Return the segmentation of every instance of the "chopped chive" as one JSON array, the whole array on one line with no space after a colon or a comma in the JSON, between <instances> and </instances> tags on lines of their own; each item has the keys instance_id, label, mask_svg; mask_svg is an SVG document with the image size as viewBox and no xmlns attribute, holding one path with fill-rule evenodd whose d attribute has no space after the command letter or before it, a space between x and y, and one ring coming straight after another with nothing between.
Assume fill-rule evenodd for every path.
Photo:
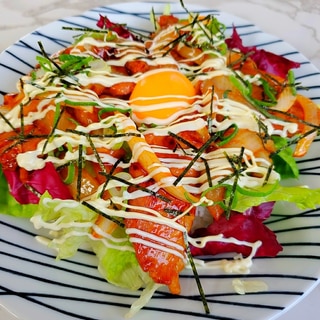
<instances>
[{"instance_id":1,"label":"chopped chive","mask_svg":"<svg viewBox=\"0 0 320 320\"><path fill-rule=\"evenodd\" d=\"M235 72L233 76L232 74L229 78L231 82L239 91L244 98L250 103L262 114L267 118L274 118L274 116L268 112L266 108L271 107L276 103L272 102L263 101L253 98L252 95L252 88L251 84L246 81L245 81L236 73Z\"/></svg>"},{"instance_id":2,"label":"chopped chive","mask_svg":"<svg viewBox=\"0 0 320 320\"><path fill-rule=\"evenodd\" d=\"M200 14L196 14L193 20L190 24L192 26L196 25L197 24L198 26L202 31L210 44L213 44L212 32L211 31L209 35L207 32L208 31L210 31L203 28L204 27L200 24L199 15ZM184 4L182 0L180 0L180 4L183 9L190 15L188 16L192 16L192 15L189 11ZM207 15L204 19L200 20L206 21L208 19L210 19L210 15L208 17Z\"/></svg>"},{"instance_id":3,"label":"chopped chive","mask_svg":"<svg viewBox=\"0 0 320 320\"><path fill-rule=\"evenodd\" d=\"M252 190L238 186L237 187L237 191L242 194L247 196L254 197L265 197L275 191L275 190L279 185L278 181L277 183L266 185L268 184L264 184L264 186L258 190Z\"/></svg>"}]
</instances>

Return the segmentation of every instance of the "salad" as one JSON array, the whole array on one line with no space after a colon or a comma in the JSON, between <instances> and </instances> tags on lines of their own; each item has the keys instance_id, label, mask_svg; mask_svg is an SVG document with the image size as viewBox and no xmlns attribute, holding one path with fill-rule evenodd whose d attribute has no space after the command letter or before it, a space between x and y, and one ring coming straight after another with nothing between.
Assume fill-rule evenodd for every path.
<instances>
[{"instance_id":1,"label":"salad","mask_svg":"<svg viewBox=\"0 0 320 320\"><path fill-rule=\"evenodd\" d=\"M151 13L154 32L147 36L134 33L126 27L101 16L97 23L97 29L85 29L68 48L49 56L40 42L42 54L35 69L18 81L18 93L7 94L0 109L0 155L2 188L9 187L1 205L11 206L10 213L29 218L36 228L48 230L48 238L38 237L40 241L57 250L57 257L61 259L72 257L82 245L89 244L98 257L100 273L112 284L134 290L145 288L139 300L134 304L127 316L132 316L145 305L160 286L167 286L171 293L180 294L179 275L185 268L191 267L200 292L202 288L196 273L205 257L228 252L236 253L238 258L222 261L221 266L227 272L248 272L254 256L276 256L281 247L272 231L262 223L270 217L275 201L290 201L302 208L312 208L318 205L319 191L301 187L284 187L281 180L299 175L295 159L306 154L319 129L319 109L312 101L298 93L292 69L300 67L297 63L253 47L244 47L235 29L230 39L225 37L223 24L213 15L203 16L191 13L186 9L186 18L181 20L167 12L157 18ZM204 311L210 312L202 292Z\"/></svg>"}]
</instances>

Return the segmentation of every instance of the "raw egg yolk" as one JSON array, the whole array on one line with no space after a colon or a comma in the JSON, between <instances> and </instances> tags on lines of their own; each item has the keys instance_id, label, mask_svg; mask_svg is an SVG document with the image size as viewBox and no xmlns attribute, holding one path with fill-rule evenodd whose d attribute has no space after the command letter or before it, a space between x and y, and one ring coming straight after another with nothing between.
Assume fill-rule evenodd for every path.
<instances>
[{"instance_id":1,"label":"raw egg yolk","mask_svg":"<svg viewBox=\"0 0 320 320\"><path fill-rule=\"evenodd\" d=\"M172 69L156 69L146 73L138 80L134 89L130 97L130 104L132 111L133 120L139 123L153 123L160 124L175 120L187 108L194 102L196 93L193 85L189 79L179 71Z\"/></svg>"}]
</instances>

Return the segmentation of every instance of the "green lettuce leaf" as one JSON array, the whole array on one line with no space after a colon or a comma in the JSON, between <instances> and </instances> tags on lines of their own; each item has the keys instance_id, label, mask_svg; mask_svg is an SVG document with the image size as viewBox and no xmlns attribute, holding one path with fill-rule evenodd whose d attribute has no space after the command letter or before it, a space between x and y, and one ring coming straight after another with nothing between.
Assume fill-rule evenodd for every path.
<instances>
[{"instance_id":1,"label":"green lettuce leaf","mask_svg":"<svg viewBox=\"0 0 320 320\"><path fill-rule=\"evenodd\" d=\"M278 184L272 193L264 192L265 187L255 190L256 197L248 194L237 192L234 203L232 209L239 212L243 212L251 207L260 205L262 203L273 201L282 201L289 202L294 204L300 209L313 209L320 205L320 189L310 189L304 186L283 186Z\"/></svg>"},{"instance_id":2,"label":"green lettuce leaf","mask_svg":"<svg viewBox=\"0 0 320 320\"><path fill-rule=\"evenodd\" d=\"M272 139L275 144L276 148L281 150L281 151L272 155L272 158L275 170L276 171L280 174L281 178L281 179L298 178L299 176L299 170L295 159L293 156L293 151L290 147L286 147L288 142L286 138L284 138L277 136L273 136Z\"/></svg>"},{"instance_id":3,"label":"green lettuce leaf","mask_svg":"<svg viewBox=\"0 0 320 320\"><path fill-rule=\"evenodd\" d=\"M98 269L107 281L118 286L132 290L137 290L149 283L153 282L147 273L143 272L143 271L138 263L135 253L123 228L118 227L111 235L120 241L119 242L109 241L109 245L105 245L105 241L99 241L95 240L91 243L93 250L97 256L99 261Z\"/></svg>"}]
</instances>

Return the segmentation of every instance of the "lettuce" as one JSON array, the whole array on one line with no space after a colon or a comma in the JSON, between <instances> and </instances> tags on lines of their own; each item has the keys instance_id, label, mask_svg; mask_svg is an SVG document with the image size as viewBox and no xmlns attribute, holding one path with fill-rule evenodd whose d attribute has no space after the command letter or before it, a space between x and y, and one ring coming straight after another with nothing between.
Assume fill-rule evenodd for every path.
<instances>
[{"instance_id":1,"label":"lettuce","mask_svg":"<svg viewBox=\"0 0 320 320\"><path fill-rule=\"evenodd\" d=\"M293 203L300 209L305 209L316 208L320 203L320 189L310 189L306 187L298 186L287 187L277 184L271 187L267 185L253 190L237 188L231 212L229 217L224 216L220 217L217 221L213 221L207 228L201 228L194 231L191 236L196 238L222 234L227 238L232 237L236 238L237 240L249 242L261 241L261 245L254 256L272 257L277 255L282 249L281 244L279 244L275 235L263 222L271 215L275 202L285 201ZM193 256L211 255L215 255L220 253L233 252L241 253L242 255L247 256L251 253L251 247L238 243L231 243L220 241L210 241L202 248L190 246L191 252Z\"/></svg>"},{"instance_id":2,"label":"lettuce","mask_svg":"<svg viewBox=\"0 0 320 320\"><path fill-rule=\"evenodd\" d=\"M257 206L265 202L282 201L294 203L299 209L313 209L317 207L320 203L320 189L310 189L304 186L283 186L279 184L271 193L264 193L263 191L265 187L261 187L259 190L255 190L256 197L248 194L237 192L236 195L232 210L240 212L244 212L252 207Z\"/></svg>"},{"instance_id":3,"label":"lettuce","mask_svg":"<svg viewBox=\"0 0 320 320\"><path fill-rule=\"evenodd\" d=\"M148 274L143 272L136 258L135 253L123 228L117 228L111 236L118 239L125 239L121 242L103 239L95 239L90 236L90 230L97 217L96 213L77 201L65 199L52 199L48 192L44 193L38 204L21 204L10 194L7 180L0 168L0 190L1 194L0 203L0 212L22 218L30 218L36 229L42 228L47 230L50 235L48 242L48 247L57 250L57 259L66 259L72 257L82 245L86 245L90 246L97 256L99 261L98 268L103 277L109 282L115 285L133 290L146 286L150 288L154 284ZM109 242L110 247L106 245L106 241ZM123 249L125 245L126 250Z\"/></svg>"},{"instance_id":4,"label":"lettuce","mask_svg":"<svg viewBox=\"0 0 320 320\"><path fill-rule=\"evenodd\" d=\"M143 272L136 258L135 252L123 227L117 227L109 237L97 238L92 235L92 228L97 218L98 214L89 208L74 200L67 200L53 199L47 192L41 198L34 215L31 219L36 229L44 228L48 230L51 236L47 246L56 250L58 259L64 259L72 257L82 245L89 246L95 253L98 258L98 268L103 277L110 283L115 285L133 290L137 290L142 287L149 284L152 280L147 273Z\"/></svg>"},{"instance_id":5,"label":"lettuce","mask_svg":"<svg viewBox=\"0 0 320 320\"><path fill-rule=\"evenodd\" d=\"M273 136L272 139L275 144L276 149L281 151L277 153L275 153L271 155L273 162L275 170L279 173L282 179L294 178L298 178L299 176L299 170L295 159L293 155L293 151L290 147L286 147L288 142L286 138L279 137L277 136Z\"/></svg>"},{"instance_id":6,"label":"lettuce","mask_svg":"<svg viewBox=\"0 0 320 320\"><path fill-rule=\"evenodd\" d=\"M132 304L130 309L128 313L125 316L126 319L132 318L135 314L147 304L153 296L156 290L163 286L162 284L158 284L153 282L149 282L142 292L139 299L138 299Z\"/></svg>"},{"instance_id":7,"label":"lettuce","mask_svg":"<svg viewBox=\"0 0 320 320\"><path fill-rule=\"evenodd\" d=\"M262 49L259 49L255 46L244 46L242 40L237 32L236 28L234 26L233 32L230 38L226 39L226 43L229 49L239 49L242 53L246 54L250 54L251 59L254 61L259 69L278 76L285 78L291 69L300 67L300 63L292 61L284 57Z\"/></svg>"},{"instance_id":8,"label":"lettuce","mask_svg":"<svg viewBox=\"0 0 320 320\"><path fill-rule=\"evenodd\" d=\"M103 241L99 241L95 240L91 242L93 250L97 256L99 261L98 269L103 276L108 282L120 287L126 288L132 290L137 290L142 287L151 282L153 282L147 273L143 271L138 263L134 250L123 249L126 248L132 248L131 244L129 241L128 237L123 229L120 227L113 232L112 236L118 239L122 239L125 241L117 242L110 241L113 247L106 246ZM116 248L118 245L119 249Z\"/></svg>"},{"instance_id":9,"label":"lettuce","mask_svg":"<svg viewBox=\"0 0 320 320\"><path fill-rule=\"evenodd\" d=\"M69 190L67 186L63 183L59 175L54 166L51 162L47 162L44 167L44 168L28 172L28 175L25 181L21 181L19 170L12 171L10 170L4 170L3 173L5 177L10 188L10 192L19 203L24 204L31 204L29 203L37 204L39 201L39 197L28 189L25 184L28 185L42 195L45 191L49 191L53 198L66 199L71 199L71 195Z\"/></svg>"},{"instance_id":10,"label":"lettuce","mask_svg":"<svg viewBox=\"0 0 320 320\"><path fill-rule=\"evenodd\" d=\"M80 203L74 200L68 200L52 199L48 192L45 192L41 197L31 221L36 229L47 229L52 237L52 239L48 242L48 246L56 250L58 259L63 259L68 258L74 255L81 245L88 241L88 235L94 222L97 218L97 214Z\"/></svg>"},{"instance_id":11,"label":"lettuce","mask_svg":"<svg viewBox=\"0 0 320 320\"><path fill-rule=\"evenodd\" d=\"M196 238L222 234L226 238L235 238L238 240L253 243L257 241L261 241L261 245L255 254L256 257L275 257L282 249L282 247L277 240L276 235L262 222L267 218L260 214L258 208L255 210L250 210L250 213L247 212L244 214L236 212L232 212L228 218L225 216L220 217L217 221L215 221L206 228L202 228L195 231L192 236ZM214 255L221 253L233 252L240 253L245 256L249 256L251 254L252 248L244 243L238 243L222 241L208 241L204 247L198 247L190 246L191 253L195 256ZM264 211L265 207L264 205L261 211ZM267 204L269 207L270 203ZM270 207L272 208L272 203ZM269 212L268 207L267 210Z\"/></svg>"},{"instance_id":12,"label":"lettuce","mask_svg":"<svg viewBox=\"0 0 320 320\"><path fill-rule=\"evenodd\" d=\"M6 179L0 167L0 191L1 195L0 200L0 213L6 214L22 218L31 218L34 213L37 207L37 205L31 204L26 205L22 205L15 200L13 196L10 195L8 184Z\"/></svg>"}]
</instances>

